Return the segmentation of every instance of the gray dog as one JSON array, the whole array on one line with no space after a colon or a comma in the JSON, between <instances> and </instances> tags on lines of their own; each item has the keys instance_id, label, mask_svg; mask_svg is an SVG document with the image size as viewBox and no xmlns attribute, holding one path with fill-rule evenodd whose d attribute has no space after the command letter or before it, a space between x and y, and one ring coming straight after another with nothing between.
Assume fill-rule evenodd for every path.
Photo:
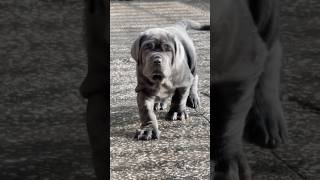
<instances>
[{"instance_id":1,"label":"gray dog","mask_svg":"<svg viewBox=\"0 0 320 180\"><path fill-rule=\"evenodd\" d=\"M248 141L262 147L271 148L275 148L281 143L287 141L287 129L280 99L280 74L282 51L280 40L279 23L279 0L215 0L213 4L213 35L211 41L213 64L211 80L211 86L213 89L212 97L214 106L211 110L213 119L213 131L211 140L213 152L211 155L215 163L214 180L252 180L250 167L243 150L242 144L243 138Z\"/></svg>"},{"instance_id":2,"label":"gray dog","mask_svg":"<svg viewBox=\"0 0 320 180\"><path fill-rule=\"evenodd\" d=\"M197 90L198 82L198 77L196 71L196 52L192 41L187 33L186 29L205 30L209 30L209 26L200 24L192 21L181 21L173 26L164 28L153 28L141 33L132 46L131 53L136 62L137 78L137 85L136 89L137 95L137 101L141 122L141 129L136 132L135 138L142 140L159 139L160 133L156 117L154 110L162 110L166 99L172 97L170 109L166 117L167 120L183 120L189 118L186 110L186 106L193 108L197 108L200 102Z\"/></svg>"}]
</instances>

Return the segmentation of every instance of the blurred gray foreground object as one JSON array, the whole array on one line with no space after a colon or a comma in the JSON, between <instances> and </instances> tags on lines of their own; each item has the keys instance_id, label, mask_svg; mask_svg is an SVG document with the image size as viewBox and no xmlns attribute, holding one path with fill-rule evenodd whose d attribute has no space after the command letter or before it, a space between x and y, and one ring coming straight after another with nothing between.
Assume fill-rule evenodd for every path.
<instances>
[{"instance_id":1,"label":"blurred gray foreground object","mask_svg":"<svg viewBox=\"0 0 320 180\"><path fill-rule=\"evenodd\" d=\"M213 107L212 109L213 125L212 123L213 131L211 140L213 149L212 157L215 162L214 180L252 180L251 171L242 147L242 143L243 137L250 142L262 147L271 148L277 147L279 143L285 142L287 138L287 131L282 109L279 92L280 80L280 70L282 54L282 49L279 40L279 5L277 0L213 0L213 33L211 43L211 47L213 50L213 65L211 77Z\"/></svg>"},{"instance_id":2,"label":"blurred gray foreground object","mask_svg":"<svg viewBox=\"0 0 320 180\"><path fill-rule=\"evenodd\" d=\"M107 110L109 90L107 82L108 66L107 64L109 56L107 45L107 40L105 34L105 28L108 19L106 15L107 3L105 4L103 0L86 0L85 16L86 32L87 57L88 59L88 72L86 77L81 86L80 91L83 97L88 98L87 111L87 129L92 150L93 161L96 175L98 180L104 180L109 179L107 171L108 171L109 158L107 158L107 153L109 150L108 142L109 128L107 128L107 122L109 122L107 115Z\"/></svg>"}]
</instances>

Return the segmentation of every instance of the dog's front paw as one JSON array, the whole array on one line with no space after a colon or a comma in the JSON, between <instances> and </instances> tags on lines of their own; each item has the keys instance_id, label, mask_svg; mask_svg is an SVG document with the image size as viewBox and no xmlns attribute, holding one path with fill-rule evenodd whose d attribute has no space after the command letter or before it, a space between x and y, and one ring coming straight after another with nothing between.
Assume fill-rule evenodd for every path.
<instances>
[{"instance_id":1,"label":"dog's front paw","mask_svg":"<svg viewBox=\"0 0 320 180\"><path fill-rule=\"evenodd\" d=\"M146 126L142 128L137 130L134 138L138 140L146 140L159 139L160 137L160 133L161 133L158 129L158 128L150 126Z\"/></svg>"},{"instance_id":2,"label":"dog's front paw","mask_svg":"<svg viewBox=\"0 0 320 180\"><path fill-rule=\"evenodd\" d=\"M193 94L189 94L189 96L188 96L186 105L191 108L197 109L196 108L200 105L200 99L198 95L199 94L195 94L191 93Z\"/></svg>"},{"instance_id":3,"label":"dog's front paw","mask_svg":"<svg viewBox=\"0 0 320 180\"><path fill-rule=\"evenodd\" d=\"M243 154L239 154L224 160L218 161L215 167L214 176L214 180L252 180L251 171L251 170L245 157Z\"/></svg>"},{"instance_id":4,"label":"dog's front paw","mask_svg":"<svg viewBox=\"0 0 320 180\"><path fill-rule=\"evenodd\" d=\"M187 112L186 110L180 111L179 112L170 110L167 114L166 116L166 120L170 121L181 120L185 120L189 118L187 117L189 117Z\"/></svg>"}]
</instances>

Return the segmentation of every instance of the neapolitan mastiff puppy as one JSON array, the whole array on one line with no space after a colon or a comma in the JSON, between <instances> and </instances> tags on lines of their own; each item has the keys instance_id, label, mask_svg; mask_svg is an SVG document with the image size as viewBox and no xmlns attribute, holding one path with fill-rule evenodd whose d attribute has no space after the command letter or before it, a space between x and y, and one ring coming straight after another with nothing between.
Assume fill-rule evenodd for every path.
<instances>
[{"instance_id":1,"label":"neapolitan mastiff puppy","mask_svg":"<svg viewBox=\"0 0 320 180\"><path fill-rule=\"evenodd\" d=\"M280 71L282 51L281 45L279 41L279 9L278 0L213 0L212 18L213 32L211 42L212 54L212 74L211 78L212 96L212 111L211 115L213 122L212 144L213 150L212 156L215 163L214 179L219 180L251 180L252 178L249 165L242 148L242 141L243 137L250 142L254 143L263 147L274 148L280 143L286 141L287 136L287 132L280 100L279 88L280 84Z\"/></svg>"},{"instance_id":2,"label":"neapolitan mastiff puppy","mask_svg":"<svg viewBox=\"0 0 320 180\"><path fill-rule=\"evenodd\" d=\"M186 106L197 108L199 105L199 98L197 90L198 82L198 76L196 70L196 52L192 41L187 33L186 29L204 30L208 30L209 26L204 26L192 21L181 21L173 26L164 28L153 28L141 33L132 45L131 54L136 63L137 85L136 89L137 95L137 101L141 123L141 129L137 131L135 138L142 140L159 139L160 134L156 117L154 110L162 109L166 99L172 96L170 109L166 117L167 120L182 120L188 118L186 110Z\"/></svg>"}]
</instances>

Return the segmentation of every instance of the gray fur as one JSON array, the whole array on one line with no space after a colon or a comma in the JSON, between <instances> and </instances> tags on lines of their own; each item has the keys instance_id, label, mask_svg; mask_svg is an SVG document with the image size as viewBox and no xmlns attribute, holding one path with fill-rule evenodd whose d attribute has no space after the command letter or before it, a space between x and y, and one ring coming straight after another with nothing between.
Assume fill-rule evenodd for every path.
<instances>
[{"instance_id":1,"label":"gray fur","mask_svg":"<svg viewBox=\"0 0 320 180\"><path fill-rule=\"evenodd\" d=\"M132 57L136 60L137 84L136 90L137 94L137 101L141 123L141 127L137 132L135 138L142 140L159 139L160 135L156 116L154 110L163 109L164 103L168 98L172 97L169 111L166 117L167 120L182 120L188 118L186 107L187 105L193 108L197 108L200 105L198 93L198 77L196 73L196 55L195 48L191 39L186 32L188 28L202 30L207 28L193 21L181 21L173 26L164 28L153 28L142 32L132 45L131 52Z\"/></svg>"},{"instance_id":2,"label":"gray fur","mask_svg":"<svg viewBox=\"0 0 320 180\"><path fill-rule=\"evenodd\" d=\"M273 148L286 141L287 135L286 124L283 115L279 92L282 51L281 45L279 39L279 31L278 0L262 0L258 1L250 0L215 0L213 10L213 34L211 42L211 46L213 50L213 72L211 78L211 86L213 90L212 96L213 102L212 114L213 118L213 132L211 140L213 149L212 157L215 162L214 180L251 180L251 170L244 154L242 145L243 137L250 142L263 147Z\"/></svg>"}]
</instances>

